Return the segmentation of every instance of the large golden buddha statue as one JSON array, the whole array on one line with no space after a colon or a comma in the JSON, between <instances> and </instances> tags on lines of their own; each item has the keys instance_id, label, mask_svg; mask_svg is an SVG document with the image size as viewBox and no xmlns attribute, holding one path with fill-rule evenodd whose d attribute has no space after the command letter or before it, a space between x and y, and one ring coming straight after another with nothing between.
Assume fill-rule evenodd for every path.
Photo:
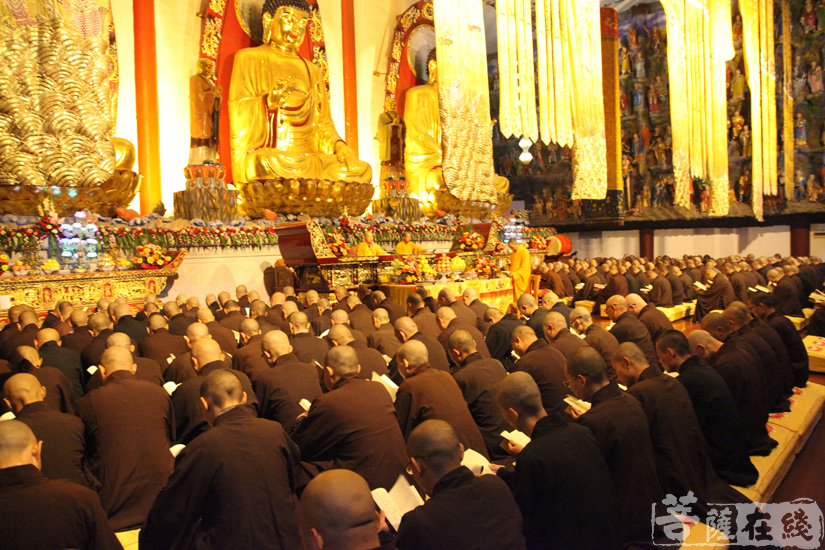
<instances>
[{"instance_id":1,"label":"large golden buddha statue","mask_svg":"<svg viewBox=\"0 0 825 550\"><path fill-rule=\"evenodd\" d=\"M313 182L306 188L317 194L315 199L331 200L331 195L337 192L344 201L353 195L347 184L368 184L372 176L371 166L359 159L338 134L332 121L325 83L320 69L300 56L298 50L304 38L311 10L304 0L265 0L262 12L263 34L262 45L241 50L236 53L232 73L229 94L229 107L233 180L239 184L246 202L250 197L245 183L269 181L268 193L274 195L298 191L295 195L305 195L300 179ZM371 196L371 189L358 187L358 192L365 191ZM314 214L311 204L307 204L307 213ZM280 197L274 197L276 205L283 204ZM261 185L253 186L261 194Z\"/></svg>"},{"instance_id":2,"label":"large golden buddha statue","mask_svg":"<svg viewBox=\"0 0 825 550\"><path fill-rule=\"evenodd\" d=\"M439 107L439 100L437 63L434 49L428 57L428 83L411 88L406 91L404 115L407 127L405 147L405 170L411 196L419 198L424 215L433 216L437 211L481 218L489 217L491 213L504 216L512 202L512 197L509 193L509 180L494 174L493 181L497 200L495 204L461 200L454 196L445 183L442 164L443 160L442 129Z\"/></svg>"}]
</instances>

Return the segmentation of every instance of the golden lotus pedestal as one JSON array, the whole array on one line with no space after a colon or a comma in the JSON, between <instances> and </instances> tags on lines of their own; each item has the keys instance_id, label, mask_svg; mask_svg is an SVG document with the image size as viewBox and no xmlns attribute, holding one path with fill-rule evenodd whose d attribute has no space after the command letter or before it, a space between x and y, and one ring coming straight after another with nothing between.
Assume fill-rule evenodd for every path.
<instances>
[{"instance_id":1,"label":"golden lotus pedestal","mask_svg":"<svg viewBox=\"0 0 825 550\"><path fill-rule=\"evenodd\" d=\"M70 216L79 211L85 210L109 217L116 216L115 208L125 208L132 202L139 188L141 176L130 170L117 171L106 183L95 186L45 186L4 184L0 180L0 214L37 215L37 209L46 197L51 198L59 216Z\"/></svg>"},{"instance_id":2,"label":"golden lotus pedestal","mask_svg":"<svg viewBox=\"0 0 825 550\"><path fill-rule=\"evenodd\" d=\"M345 210L349 215L360 216L369 205L374 192L373 184L367 183L305 179L270 179L272 180L237 183L242 200L241 209L245 215L254 218L263 218L265 209L281 214L303 214L320 217L339 217Z\"/></svg>"},{"instance_id":3,"label":"golden lotus pedestal","mask_svg":"<svg viewBox=\"0 0 825 550\"><path fill-rule=\"evenodd\" d=\"M509 210L514 196L508 193L498 193L496 203L476 201L463 201L455 197L448 190L438 190L433 193L434 201L423 205L420 210L429 217L437 217L439 212L470 218L483 219L493 219L504 216Z\"/></svg>"},{"instance_id":4,"label":"golden lotus pedestal","mask_svg":"<svg viewBox=\"0 0 825 550\"><path fill-rule=\"evenodd\" d=\"M125 297L129 303L136 304L141 302L147 294L160 294L166 286L169 279L177 276L177 271L187 253L184 249L175 253L171 261L164 268L154 269L131 269L123 271L80 273L18 277L4 275L0 280L0 296L9 296L12 304L27 304L33 307L38 314L43 314L53 309L61 301L69 301L76 307L94 307L99 299L104 298L113 301L119 297Z\"/></svg>"}]
</instances>

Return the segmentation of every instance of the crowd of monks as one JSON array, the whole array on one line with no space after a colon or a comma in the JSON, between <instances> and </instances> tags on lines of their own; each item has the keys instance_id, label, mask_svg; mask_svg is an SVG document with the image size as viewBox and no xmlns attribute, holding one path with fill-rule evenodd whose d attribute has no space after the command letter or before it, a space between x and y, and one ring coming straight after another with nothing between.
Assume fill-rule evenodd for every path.
<instances>
[{"instance_id":1,"label":"crowd of monks","mask_svg":"<svg viewBox=\"0 0 825 550\"><path fill-rule=\"evenodd\" d=\"M0 414L0 527L3 548L121 548L114 533L140 529L140 548L374 549L607 549L671 541L651 523L651 508L668 496L695 495L698 514L713 504L749 502L731 486L751 486L759 476L749 457L768 454L776 444L765 427L770 413L788 410L788 397L808 380L808 359L799 334L788 319L825 280L825 265L812 258L659 258L653 262L629 258L541 264L537 271L548 290L540 298L523 292L508 312L487 306L472 288L457 296L447 288L432 296L420 286L401 305L363 285L353 292L338 286L328 300L309 290L300 297L288 286L265 300L244 287L199 299L181 295L164 303L150 295L136 312L124 299L100 300L92 312L63 301L41 321L28 305L13 305L0 335ZM429 499L392 528L369 491L391 488L402 475ZM675 329L660 309L693 297L696 280L708 289L696 291L699 328L686 335ZM570 294L604 303L611 328L603 328L586 308L565 306L561 298ZM495 475L476 475L461 462L469 449L489 459ZM572 409L563 401L569 394L592 404L585 413ZM514 428L530 437L526 445L501 436ZM395 396L373 378L383 375L398 385ZM768 292L747 290L763 284Z\"/></svg>"}]
</instances>

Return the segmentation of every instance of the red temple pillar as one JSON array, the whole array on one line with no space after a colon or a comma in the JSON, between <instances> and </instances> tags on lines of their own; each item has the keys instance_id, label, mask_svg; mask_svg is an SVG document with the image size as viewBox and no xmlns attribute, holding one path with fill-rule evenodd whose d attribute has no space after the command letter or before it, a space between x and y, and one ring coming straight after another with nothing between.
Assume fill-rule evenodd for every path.
<instances>
[{"instance_id":1,"label":"red temple pillar","mask_svg":"<svg viewBox=\"0 0 825 550\"><path fill-rule=\"evenodd\" d=\"M639 230L640 246L640 257L646 258L651 261L654 259L654 230L650 228L644 228Z\"/></svg>"},{"instance_id":2,"label":"red temple pillar","mask_svg":"<svg viewBox=\"0 0 825 550\"><path fill-rule=\"evenodd\" d=\"M133 0L136 112L138 141L137 146L139 169L143 177L140 188L140 206L141 214L149 214L162 199L161 184L157 72L154 0Z\"/></svg>"}]
</instances>

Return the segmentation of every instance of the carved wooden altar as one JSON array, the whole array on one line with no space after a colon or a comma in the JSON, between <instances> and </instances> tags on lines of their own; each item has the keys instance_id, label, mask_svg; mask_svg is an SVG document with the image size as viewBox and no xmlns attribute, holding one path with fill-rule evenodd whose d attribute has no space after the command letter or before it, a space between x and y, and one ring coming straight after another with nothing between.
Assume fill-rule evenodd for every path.
<instances>
[{"instance_id":1,"label":"carved wooden altar","mask_svg":"<svg viewBox=\"0 0 825 550\"><path fill-rule=\"evenodd\" d=\"M328 245L325 233L316 222L310 221L280 224L275 228L279 241L279 248L286 265L294 270L301 290L314 290L322 292L329 292L337 286L353 287L363 284L371 285L379 282L379 262L391 260L391 256L359 257L337 258Z\"/></svg>"},{"instance_id":2,"label":"carved wooden altar","mask_svg":"<svg viewBox=\"0 0 825 550\"><path fill-rule=\"evenodd\" d=\"M94 306L101 297L111 301L119 297L125 297L129 303L141 303L146 294L160 294L166 286L169 279L177 276L178 269L188 252L184 250L176 252L170 263L160 269L133 269L121 271L16 277L0 276L0 296L9 296L12 304L27 304L33 307L37 313L44 313L53 309L59 301L69 301L76 307Z\"/></svg>"}]
</instances>

